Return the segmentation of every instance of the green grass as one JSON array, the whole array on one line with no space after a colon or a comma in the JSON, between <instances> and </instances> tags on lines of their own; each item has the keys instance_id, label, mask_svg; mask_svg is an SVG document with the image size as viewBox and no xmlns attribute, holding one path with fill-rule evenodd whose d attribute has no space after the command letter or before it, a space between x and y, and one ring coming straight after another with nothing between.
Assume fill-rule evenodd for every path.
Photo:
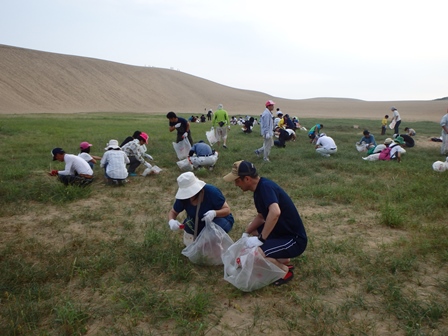
<instances>
[{"instance_id":1,"label":"green grass","mask_svg":"<svg viewBox=\"0 0 448 336\"><path fill-rule=\"evenodd\" d=\"M447 173L434 172L431 166L434 161L445 159L439 155L439 146L428 140L440 133L439 124L430 122L417 122L402 124L417 129L417 146L408 150L401 162L365 162L355 148L364 128L368 128L379 142L392 135L380 136L380 120L300 119L307 128L318 122L323 123L325 132L334 138L338 146L338 153L329 159L317 156L304 131L298 134L298 141L287 144L285 149L272 148L271 163L265 163L252 152L262 144L257 125L253 134L243 134L237 125L230 130L227 150L219 149L219 159L214 171L202 170L196 172L198 177L220 188L226 197L236 221L230 235L236 241L255 214L251 193L243 193L231 183L224 182L221 177L229 172L234 161L244 159L254 162L260 174L275 181L287 191L299 209L309 237L309 246L303 255L293 260L296 269L294 281L280 288L269 286L251 293L242 293L224 280L222 266L209 267L191 264L181 253L183 247L181 233L169 231L167 216L177 189L176 178L180 173L172 143L176 135L168 131L165 115L98 113L94 114L34 115L1 115L0 120L0 216L2 231L0 242L0 329L3 335L250 335L264 334L337 335L448 335L448 278ZM137 129L149 133L148 151L162 171L158 176L136 177L123 187L112 187L104 185L101 168L95 167L96 181L88 188L65 187L47 174L50 169L63 169L63 163L51 161L50 149L62 146L67 152L76 154L81 140L93 143L92 154L101 156L108 141L113 138L121 141ZM204 140L211 123L191 125L194 141Z\"/></svg>"}]
</instances>

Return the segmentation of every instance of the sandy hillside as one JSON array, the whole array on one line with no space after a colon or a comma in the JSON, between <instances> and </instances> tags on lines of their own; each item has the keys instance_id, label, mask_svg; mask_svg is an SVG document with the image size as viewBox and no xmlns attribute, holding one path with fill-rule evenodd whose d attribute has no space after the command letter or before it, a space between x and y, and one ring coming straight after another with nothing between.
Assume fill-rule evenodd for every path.
<instances>
[{"instance_id":1,"label":"sandy hillside","mask_svg":"<svg viewBox=\"0 0 448 336\"><path fill-rule=\"evenodd\" d=\"M440 121L448 106L448 100L418 101L371 102L341 98L320 98L300 100L281 99L260 92L236 89L175 70L133 66L107 61L83 57L58 54L0 45L0 114L37 113L108 112L133 112L164 113L170 111L200 114L207 108L215 108L221 102L231 115L242 114L258 114L262 112L264 102L268 99L273 99L283 112L300 117L345 118L358 118L381 119L385 113L390 113L390 106L396 106L402 115L403 120L416 121L421 120Z\"/></svg>"}]
</instances>

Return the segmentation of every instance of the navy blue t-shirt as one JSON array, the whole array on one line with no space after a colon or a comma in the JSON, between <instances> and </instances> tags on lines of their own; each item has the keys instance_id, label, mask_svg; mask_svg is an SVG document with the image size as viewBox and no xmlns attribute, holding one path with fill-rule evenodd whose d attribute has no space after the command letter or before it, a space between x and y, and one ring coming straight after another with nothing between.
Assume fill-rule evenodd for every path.
<instances>
[{"instance_id":1,"label":"navy blue t-shirt","mask_svg":"<svg viewBox=\"0 0 448 336\"><path fill-rule=\"evenodd\" d=\"M188 125L188 121L186 119L179 117L178 116L178 120L175 122L169 122L169 126L174 126L178 123L181 123L181 125L180 127L176 129L178 134L179 135L183 135L187 130Z\"/></svg>"},{"instance_id":2,"label":"navy blue t-shirt","mask_svg":"<svg viewBox=\"0 0 448 336\"><path fill-rule=\"evenodd\" d=\"M204 194L203 200L200 206L198 216L198 233L201 232L205 225L205 222L201 220L206 212L210 210L217 210L221 209L225 202L225 198L221 191L216 187L207 183L203 188ZM185 229L187 233L193 234L194 230L194 226L196 214L197 205L192 205L189 199L184 200L176 199L174 203L173 208L178 214L185 210L187 214L187 219ZM233 225L234 221L232 214L227 215L229 216L224 217Z\"/></svg>"},{"instance_id":3,"label":"navy blue t-shirt","mask_svg":"<svg viewBox=\"0 0 448 336\"><path fill-rule=\"evenodd\" d=\"M306 232L302 220L294 203L284 190L274 182L268 179L261 177L254 193L254 202L258 213L262 214L263 218L266 219L269 211L269 206L274 203L276 203L280 206L281 213L277 222L268 238L285 237L300 237L306 241L307 239Z\"/></svg>"}]
</instances>

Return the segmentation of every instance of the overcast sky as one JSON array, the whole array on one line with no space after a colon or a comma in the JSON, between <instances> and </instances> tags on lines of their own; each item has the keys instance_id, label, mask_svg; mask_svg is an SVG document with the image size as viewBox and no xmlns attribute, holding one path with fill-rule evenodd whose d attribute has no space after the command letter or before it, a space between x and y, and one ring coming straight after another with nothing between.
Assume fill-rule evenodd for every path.
<instances>
[{"instance_id":1,"label":"overcast sky","mask_svg":"<svg viewBox=\"0 0 448 336\"><path fill-rule=\"evenodd\" d=\"M282 98L299 99L323 97L353 98L372 101L395 100L430 100L448 96L448 57L446 0L407 1L403 0L287 0L38 0L2 0L0 4L0 44L58 53L103 59L131 65L171 68L232 87L258 91Z\"/></svg>"}]
</instances>

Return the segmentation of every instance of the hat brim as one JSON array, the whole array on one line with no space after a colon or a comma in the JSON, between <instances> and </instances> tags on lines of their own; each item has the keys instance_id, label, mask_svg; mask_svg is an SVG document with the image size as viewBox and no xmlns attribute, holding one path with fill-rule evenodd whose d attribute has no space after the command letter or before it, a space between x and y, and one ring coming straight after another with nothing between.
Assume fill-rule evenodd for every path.
<instances>
[{"instance_id":1,"label":"hat brim","mask_svg":"<svg viewBox=\"0 0 448 336\"><path fill-rule=\"evenodd\" d=\"M109 146L105 148L105 150L116 149L120 149L120 146Z\"/></svg>"},{"instance_id":2,"label":"hat brim","mask_svg":"<svg viewBox=\"0 0 448 336\"><path fill-rule=\"evenodd\" d=\"M239 178L239 176L234 174L233 172L232 172L228 174L223 177L224 181L229 182L235 181L235 180Z\"/></svg>"},{"instance_id":3,"label":"hat brim","mask_svg":"<svg viewBox=\"0 0 448 336\"><path fill-rule=\"evenodd\" d=\"M193 185L188 187L189 188L179 188L175 196L176 199L187 199L192 197L202 190L206 183L198 179L197 180Z\"/></svg>"}]
</instances>

